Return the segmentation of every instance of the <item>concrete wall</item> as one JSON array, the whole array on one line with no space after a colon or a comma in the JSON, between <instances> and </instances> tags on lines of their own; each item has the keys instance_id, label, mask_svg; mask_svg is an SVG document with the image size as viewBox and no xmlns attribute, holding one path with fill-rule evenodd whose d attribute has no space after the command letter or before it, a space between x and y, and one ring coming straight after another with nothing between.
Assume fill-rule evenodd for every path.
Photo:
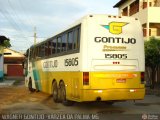
<instances>
[{"instance_id":1,"label":"concrete wall","mask_svg":"<svg viewBox=\"0 0 160 120\"><path fill-rule=\"evenodd\" d=\"M141 10L137 13L131 16L134 17L135 17L139 19L141 23L142 24L147 23L148 17L147 18L148 14L148 9L144 9L142 10Z\"/></svg>"},{"instance_id":2,"label":"concrete wall","mask_svg":"<svg viewBox=\"0 0 160 120\"><path fill-rule=\"evenodd\" d=\"M160 13L159 13L160 11L160 7L149 7L148 10L148 18L149 22L154 23L160 23Z\"/></svg>"},{"instance_id":3,"label":"concrete wall","mask_svg":"<svg viewBox=\"0 0 160 120\"><path fill-rule=\"evenodd\" d=\"M7 74L7 64L4 64L4 74Z\"/></svg>"}]
</instances>

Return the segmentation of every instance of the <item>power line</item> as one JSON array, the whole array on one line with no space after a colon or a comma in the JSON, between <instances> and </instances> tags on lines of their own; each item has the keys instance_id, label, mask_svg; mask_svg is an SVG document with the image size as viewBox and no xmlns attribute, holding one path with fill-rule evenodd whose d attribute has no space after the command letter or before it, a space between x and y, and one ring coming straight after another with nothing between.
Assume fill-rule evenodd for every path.
<instances>
[{"instance_id":1,"label":"power line","mask_svg":"<svg viewBox=\"0 0 160 120\"><path fill-rule=\"evenodd\" d=\"M17 31L21 32L22 33L23 32L19 26L18 25L13 18L7 11L3 9L4 10L0 9L1 14L7 19L13 28ZM8 16L6 14L7 12Z\"/></svg>"},{"instance_id":2,"label":"power line","mask_svg":"<svg viewBox=\"0 0 160 120\"><path fill-rule=\"evenodd\" d=\"M30 41L24 34L22 30L19 26L15 21L13 17L11 16L13 15L9 15L11 14L4 9L1 9L0 7L0 13L7 19L9 23L13 28L14 29L18 32L23 36L24 36L24 39L27 40L27 45L30 46L28 43L28 40L30 43Z\"/></svg>"},{"instance_id":3,"label":"power line","mask_svg":"<svg viewBox=\"0 0 160 120\"><path fill-rule=\"evenodd\" d=\"M30 25L35 26L33 23L32 19L31 19L30 15L28 15L25 8L21 2L21 0L18 0L19 6L20 4L21 9L26 17L26 19Z\"/></svg>"},{"instance_id":4,"label":"power line","mask_svg":"<svg viewBox=\"0 0 160 120\"><path fill-rule=\"evenodd\" d=\"M33 45L33 41L29 40L31 39L28 39L35 36L30 36L26 35L25 31L22 28L22 27L27 24L24 24L24 23L15 10L15 6L11 2L10 0L7 0L8 6L11 8L9 9L8 10L6 6L2 7L4 6L1 4L0 11L1 15L5 18L14 30L18 32L17 33L21 34L19 35L10 35L10 38L16 39L16 41L13 41L18 43L20 42L23 42L24 45L25 44L29 47L32 43ZM30 16L26 14L26 10L25 10L24 6L20 0L18 0L18 2L21 8L23 13L24 13L24 17L26 17L27 18L25 22L29 23L32 27L32 29L34 25L33 24L32 20ZM49 37L46 37L36 36L36 38L37 38L45 39ZM22 41L25 41L22 39L25 39L26 42L25 43ZM16 46L14 45L12 45L12 46ZM42 40L37 40L40 41ZM18 19L18 23L17 21ZM17 4L16 5L17 7ZM17 46L17 43L16 45Z\"/></svg>"},{"instance_id":5,"label":"power line","mask_svg":"<svg viewBox=\"0 0 160 120\"><path fill-rule=\"evenodd\" d=\"M13 34L9 36L12 38L27 38L25 37L30 38L34 38L34 36L27 36L29 35L22 36L22 34ZM37 36L36 34L36 38L45 39L49 38L48 37L44 36ZM3 32L3 30L5 33L5 30L4 30L1 28L0 27L0 31Z\"/></svg>"},{"instance_id":6,"label":"power line","mask_svg":"<svg viewBox=\"0 0 160 120\"><path fill-rule=\"evenodd\" d=\"M10 2L10 0L7 0L8 1L10 7L11 7L12 10L12 12L14 15L18 20L20 25L21 24L21 25L24 25L22 20L19 17L14 9L14 7L12 6L12 3ZM20 30L25 37L25 34L23 33L24 32L23 29L21 29L21 27L19 27L20 28ZM19 26L18 24L17 26ZM26 37L27 38L27 37ZM28 40L28 39L27 39Z\"/></svg>"}]
</instances>

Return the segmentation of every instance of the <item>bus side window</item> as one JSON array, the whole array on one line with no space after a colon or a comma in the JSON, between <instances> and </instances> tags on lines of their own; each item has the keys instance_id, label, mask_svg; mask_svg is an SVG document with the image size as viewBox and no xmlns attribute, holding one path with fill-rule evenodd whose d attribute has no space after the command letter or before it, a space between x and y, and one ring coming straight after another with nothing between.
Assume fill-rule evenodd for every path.
<instances>
[{"instance_id":1,"label":"bus side window","mask_svg":"<svg viewBox=\"0 0 160 120\"><path fill-rule=\"evenodd\" d=\"M46 42L45 45L45 56L48 56L48 42Z\"/></svg>"},{"instance_id":2,"label":"bus side window","mask_svg":"<svg viewBox=\"0 0 160 120\"><path fill-rule=\"evenodd\" d=\"M31 52L31 59L35 58L34 57L34 49L32 47Z\"/></svg>"},{"instance_id":3,"label":"bus side window","mask_svg":"<svg viewBox=\"0 0 160 120\"><path fill-rule=\"evenodd\" d=\"M77 44L76 48L79 49L80 47L80 33L81 35L80 31L81 33L80 28L79 26L77 29L78 36L77 34L77 42L76 46Z\"/></svg>"},{"instance_id":4,"label":"bus side window","mask_svg":"<svg viewBox=\"0 0 160 120\"><path fill-rule=\"evenodd\" d=\"M31 53L31 57L32 59L35 58L35 50L36 49L32 48Z\"/></svg>"},{"instance_id":5,"label":"bus side window","mask_svg":"<svg viewBox=\"0 0 160 120\"><path fill-rule=\"evenodd\" d=\"M57 39L54 38L51 43L52 43L52 48L51 46L52 50L52 55L56 53L56 47Z\"/></svg>"},{"instance_id":6,"label":"bus side window","mask_svg":"<svg viewBox=\"0 0 160 120\"><path fill-rule=\"evenodd\" d=\"M73 49L78 49L79 48L80 36L80 28L79 27L75 29L74 32L74 36L73 45Z\"/></svg>"},{"instance_id":7,"label":"bus side window","mask_svg":"<svg viewBox=\"0 0 160 120\"><path fill-rule=\"evenodd\" d=\"M46 56L45 55L45 44L42 44L41 48L42 52L42 57Z\"/></svg>"},{"instance_id":8,"label":"bus side window","mask_svg":"<svg viewBox=\"0 0 160 120\"><path fill-rule=\"evenodd\" d=\"M62 47L61 52L65 52L66 51L67 43L67 34L64 33L62 36Z\"/></svg>"},{"instance_id":9,"label":"bus side window","mask_svg":"<svg viewBox=\"0 0 160 120\"><path fill-rule=\"evenodd\" d=\"M61 51L61 37L58 37L57 42L57 53L60 53Z\"/></svg>"},{"instance_id":10,"label":"bus side window","mask_svg":"<svg viewBox=\"0 0 160 120\"><path fill-rule=\"evenodd\" d=\"M38 53L37 51L37 57L41 57L41 54L40 56L41 52L40 49L41 51L41 46L38 46L37 49Z\"/></svg>"},{"instance_id":11,"label":"bus side window","mask_svg":"<svg viewBox=\"0 0 160 120\"><path fill-rule=\"evenodd\" d=\"M37 50L36 57L39 58L40 56L40 46L37 46Z\"/></svg>"},{"instance_id":12,"label":"bus side window","mask_svg":"<svg viewBox=\"0 0 160 120\"><path fill-rule=\"evenodd\" d=\"M29 49L27 49L26 56L28 59L29 55Z\"/></svg>"},{"instance_id":13,"label":"bus side window","mask_svg":"<svg viewBox=\"0 0 160 120\"><path fill-rule=\"evenodd\" d=\"M40 47L40 57L44 57L45 55L45 45L43 43Z\"/></svg>"},{"instance_id":14,"label":"bus side window","mask_svg":"<svg viewBox=\"0 0 160 120\"><path fill-rule=\"evenodd\" d=\"M49 41L48 44L48 56L52 55L51 54L51 49L52 45L51 47L51 41Z\"/></svg>"},{"instance_id":15,"label":"bus side window","mask_svg":"<svg viewBox=\"0 0 160 120\"><path fill-rule=\"evenodd\" d=\"M51 41L49 41L45 43L45 56L50 56L51 54Z\"/></svg>"},{"instance_id":16,"label":"bus side window","mask_svg":"<svg viewBox=\"0 0 160 120\"><path fill-rule=\"evenodd\" d=\"M68 46L67 50L72 50L72 46L73 38L73 32L71 31L69 32L68 33L68 44L67 48Z\"/></svg>"},{"instance_id":17,"label":"bus side window","mask_svg":"<svg viewBox=\"0 0 160 120\"><path fill-rule=\"evenodd\" d=\"M33 52L33 57L35 60L36 56L36 51L37 53L36 48L34 45Z\"/></svg>"}]
</instances>

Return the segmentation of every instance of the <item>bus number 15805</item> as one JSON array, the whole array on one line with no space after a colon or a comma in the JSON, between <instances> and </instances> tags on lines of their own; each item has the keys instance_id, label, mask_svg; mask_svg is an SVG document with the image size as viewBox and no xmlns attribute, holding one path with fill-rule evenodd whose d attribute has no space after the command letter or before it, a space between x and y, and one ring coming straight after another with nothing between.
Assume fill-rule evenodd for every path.
<instances>
[{"instance_id":1,"label":"bus number 15805","mask_svg":"<svg viewBox=\"0 0 160 120\"><path fill-rule=\"evenodd\" d=\"M78 64L78 57L74 58L65 59L64 62L65 66L77 66Z\"/></svg>"},{"instance_id":2,"label":"bus number 15805","mask_svg":"<svg viewBox=\"0 0 160 120\"><path fill-rule=\"evenodd\" d=\"M105 58L116 59L127 59L127 54L105 54Z\"/></svg>"}]
</instances>

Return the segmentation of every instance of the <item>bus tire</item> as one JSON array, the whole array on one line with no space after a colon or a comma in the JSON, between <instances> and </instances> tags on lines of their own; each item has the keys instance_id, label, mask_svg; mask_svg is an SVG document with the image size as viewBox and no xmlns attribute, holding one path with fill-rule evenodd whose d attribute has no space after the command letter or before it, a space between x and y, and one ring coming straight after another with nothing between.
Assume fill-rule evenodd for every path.
<instances>
[{"instance_id":1,"label":"bus tire","mask_svg":"<svg viewBox=\"0 0 160 120\"><path fill-rule=\"evenodd\" d=\"M28 88L30 92L34 92L36 90L32 88L32 81L31 77L28 84Z\"/></svg>"},{"instance_id":2,"label":"bus tire","mask_svg":"<svg viewBox=\"0 0 160 120\"><path fill-rule=\"evenodd\" d=\"M71 106L75 103L74 102L66 99L66 92L65 85L63 81L61 81L60 84L60 90L61 96L61 100L63 104L63 105L67 106Z\"/></svg>"},{"instance_id":3,"label":"bus tire","mask_svg":"<svg viewBox=\"0 0 160 120\"><path fill-rule=\"evenodd\" d=\"M57 82L55 80L52 85L52 94L53 100L56 104L57 103L59 102L58 95L58 89Z\"/></svg>"}]
</instances>

